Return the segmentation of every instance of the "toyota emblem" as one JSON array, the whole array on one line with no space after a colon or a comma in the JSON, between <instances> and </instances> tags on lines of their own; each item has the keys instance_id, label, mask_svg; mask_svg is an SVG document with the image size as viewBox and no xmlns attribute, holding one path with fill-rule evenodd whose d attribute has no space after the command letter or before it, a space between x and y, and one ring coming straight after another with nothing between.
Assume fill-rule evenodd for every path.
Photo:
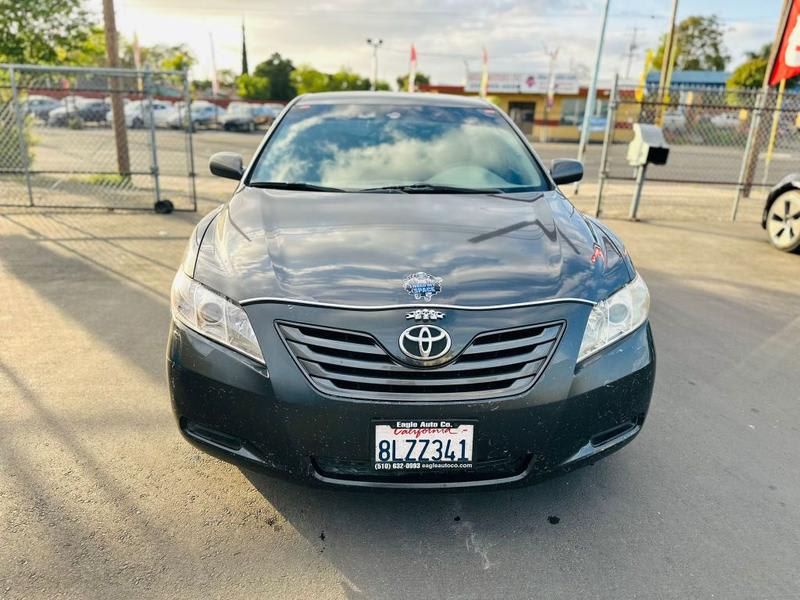
<instances>
[{"instance_id":1,"label":"toyota emblem","mask_svg":"<svg viewBox=\"0 0 800 600\"><path fill-rule=\"evenodd\" d=\"M431 325L415 325L403 331L399 339L399 347L405 355L413 359L424 361L429 361L437 359L445 355L450 350L451 342L449 334L442 328Z\"/></svg>"}]
</instances>

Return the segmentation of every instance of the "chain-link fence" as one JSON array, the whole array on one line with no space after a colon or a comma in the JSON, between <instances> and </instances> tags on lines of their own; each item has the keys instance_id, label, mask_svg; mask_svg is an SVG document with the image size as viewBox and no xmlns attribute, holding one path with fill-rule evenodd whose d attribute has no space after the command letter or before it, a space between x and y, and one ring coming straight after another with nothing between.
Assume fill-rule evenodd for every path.
<instances>
[{"instance_id":1,"label":"chain-link fence","mask_svg":"<svg viewBox=\"0 0 800 600\"><path fill-rule=\"evenodd\" d=\"M186 73L180 72L97 69L0 64L0 205L72 208L148 209L196 210L192 136L186 115L192 112Z\"/></svg>"},{"instance_id":2,"label":"chain-link fence","mask_svg":"<svg viewBox=\"0 0 800 600\"><path fill-rule=\"evenodd\" d=\"M655 189L666 190L667 202L675 202L681 188L693 191L685 203L704 202L703 190L725 200L715 203L727 218L735 215L740 200L752 197L751 209L761 200L768 189L790 172L800 171L800 135L796 122L800 105L800 95L793 91L779 94L774 89L767 93L752 89L681 87L662 94L656 89L617 88L610 105L600 170L597 207L603 206L610 182L617 190L626 188L618 184L628 182L630 191L634 189L636 170L626 159L628 144L633 137L633 123L660 125L671 151L666 165L651 165L647 168L645 191L652 183L661 183Z\"/></svg>"}]
</instances>

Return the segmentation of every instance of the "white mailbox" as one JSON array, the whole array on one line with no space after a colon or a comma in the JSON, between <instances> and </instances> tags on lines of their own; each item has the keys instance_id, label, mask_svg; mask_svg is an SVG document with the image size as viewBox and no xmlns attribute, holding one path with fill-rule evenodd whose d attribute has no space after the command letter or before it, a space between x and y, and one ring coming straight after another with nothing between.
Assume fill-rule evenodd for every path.
<instances>
[{"instance_id":1,"label":"white mailbox","mask_svg":"<svg viewBox=\"0 0 800 600\"><path fill-rule=\"evenodd\" d=\"M664 138L662 129L656 125L639 123L633 123L634 139L629 143L627 155L627 160L631 166L640 167L650 164L661 165L666 164L669 153L669 147Z\"/></svg>"}]
</instances>

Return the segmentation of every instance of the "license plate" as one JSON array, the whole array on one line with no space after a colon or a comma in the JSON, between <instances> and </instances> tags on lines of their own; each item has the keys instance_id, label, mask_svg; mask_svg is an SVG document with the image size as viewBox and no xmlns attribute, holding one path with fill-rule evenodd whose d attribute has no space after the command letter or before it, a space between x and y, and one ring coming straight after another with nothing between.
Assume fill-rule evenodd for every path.
<instances>
[{"instance_id":1,"label":"license plate","mask_svg":"<svg viewBox=\"0 0 800 600\"><path fill-rule=\"evenodd\" d=\"M459 421L420 421L384 421L374 423L374 469L381 471L442 469L447 470L471 469L473 464L473 451L474 423Z\"/></svg>"}]
</instances>

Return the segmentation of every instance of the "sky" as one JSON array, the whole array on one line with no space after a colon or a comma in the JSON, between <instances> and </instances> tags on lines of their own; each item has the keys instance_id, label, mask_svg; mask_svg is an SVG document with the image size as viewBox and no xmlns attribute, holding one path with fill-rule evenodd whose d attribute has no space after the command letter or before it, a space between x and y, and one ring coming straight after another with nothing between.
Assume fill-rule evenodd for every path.
<instances>
[{"instance_id":1,"label":"sky","mask_svg":"<svg viewBox=\"0 0 800 600\"><path fill-rule=\"evenodd\" d=\"M250 68L276 51L298 65L306 63L322 71L333 71L345 66L367 77L371 72L371 50L365 39L383 39L383 45L378 52L379 78L391 81L408 70L410 44L416 44L419 71L430 75L435 84L463 84L466 69L480 70L481 48L486 46L491 70L519 72L547 70L548 53L557 50L556 71L574 72L587 81L593 63L604 0L344 0L311 2L304 0L115 0L118 30L130 40L135 32L143 45L186 43L199 61L192 74L196 78L211 77L211 40L213 36L217 68L241 69L241 22L246 24L248 56ZM672 0L612 0L600 77L610 79L615 72L637 79L642 69L646 49L655 47L668 22ZM724 25L727 50L732 58L729 70L741 62L746 51L756 49L773 38L781 6L780 0L683 0L679 2L678 19L691 15L717 15ZM101 17L101 0L91 0L90 7ZM629 70L628 55L636 31L635 44Z\"/></svg>"}]
</instances>

